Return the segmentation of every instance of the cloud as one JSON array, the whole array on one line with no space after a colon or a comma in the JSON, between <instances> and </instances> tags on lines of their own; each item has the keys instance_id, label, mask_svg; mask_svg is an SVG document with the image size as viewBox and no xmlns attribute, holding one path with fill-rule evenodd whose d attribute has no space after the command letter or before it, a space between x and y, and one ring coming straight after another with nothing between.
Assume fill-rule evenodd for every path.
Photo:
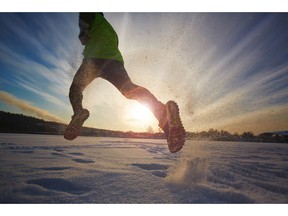
<instances>
[{"instance_id":1,"label":"cloud","mask_svg":"<svg viewBox=\"0 0 288 216\"><path fill-rule=\"evenodd\" d=\"M284 106L271 107L265 108L261 110L258 110L254 112L241 115L233 117L217 123L220 128L231 131L243 132L246 131L252 131L256 133L268 132L278 130L287 130L288 124L288 113L287 106L283 105Z\"/></svg>"},{"instance_id":2,"label":"cloud","mask_svg":"<svg viewBox=\"0 0 288 216\"><path fill-rule=\"evenodd\" d=\"M216 100L212 97L212 102L208 103L210 99L208 95L206 98L197 97L198 103L202 102L203 106L198 106L195 110L193 118L195 124L200 126L205 124L208 125L226 122L234 117L238 118L238 116L251 116L256 115L257 111L261 111L265 109L270 110L274 110L281 109L287 102L287 90L280 86L284 86L287 82L287 79L283 78L287 72L288 68L286 63L276 68L265 70L261 70L261 73L251 75L249 80L248 80L241 86L236 86L233 88L228 88L227 92ZM269 119L269 112L266 112L268 116L264 119ZM259 128L256 124L255 131ZM282 88L275 88L278 86ZM204 103L206 99L208 102Z\"/></svg>"},{"instance_id":3,"label":"cloud","mask_svg":"<svg viewBox=\"0 0 288 216\"><path fill-rule=\"evenodd\" d=\"M61 118L57 116L52 114L47 111L34 106L28 102L17 98L14 96L6 92L2 91L0 91L0 99L6 103L13 106L20 108L23 111L30 114L35 115L40 118L51 121L55 121L58 122L63 123L66 121Z\"/></svg>"},{"instance_id":4,"label":"cloud","mask_svg":"<svg viewBox=\"0 0 288 216\"><path fill-rule=\"evenodd\" d=\"M32 93L37 93L42 92L43 99L53 103L58 106L63 106L63 99L67 96L69 87L71 83L73 76L77 70L81 62L81 53L83 48L77 38L78 30L76 14L52 14L40 13L32 14L28 13L20 14L0 14L1 21L0 30L4 32L0 37L0 64L6 68L1 75L7 79L13 80L16 86L22 86ZM27 86L34 87L29 89ZM56 97L60 98L57 101ZM25 86L22 85L24 82ZM39 90L36 92L35 89Z\"/></svg>"},{"instance_id":5,"label":"cloud","mask_svg":"<svg viewBox=\"0 0 288 216\"><path fill-rule=\"evenodd\" d=\"M60 99L56 97L51 94L47 93L41 89L37 88L36 85L34 86L23 80L23 82L20 77L19 80L21 81L17 81L17 85L23 87L25 89L29 90L29 91L34 93L34 94L38 95L50 103L52 103L60 107L67 107L67 104L65 103ZM56 89L56 86L55 87Z\"/></svg>"}]
</instances>

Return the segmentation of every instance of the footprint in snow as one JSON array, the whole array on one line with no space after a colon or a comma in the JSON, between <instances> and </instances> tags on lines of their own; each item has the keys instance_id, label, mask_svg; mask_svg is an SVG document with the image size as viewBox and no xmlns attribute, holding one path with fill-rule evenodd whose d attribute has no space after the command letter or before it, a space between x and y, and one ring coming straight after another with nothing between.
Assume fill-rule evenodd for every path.
<instances>
[{"instance_id":1,"label":"footprint in snow","mask_svg":"<svg viewBox=\"0 0 288 216\"><path fill-rule=\"evenodd\" d=\"M93 160L85 159L75 158L77 159L72 159L74 162L79 163L94 163L94 161Z\"/></svg>"}]
</instances>

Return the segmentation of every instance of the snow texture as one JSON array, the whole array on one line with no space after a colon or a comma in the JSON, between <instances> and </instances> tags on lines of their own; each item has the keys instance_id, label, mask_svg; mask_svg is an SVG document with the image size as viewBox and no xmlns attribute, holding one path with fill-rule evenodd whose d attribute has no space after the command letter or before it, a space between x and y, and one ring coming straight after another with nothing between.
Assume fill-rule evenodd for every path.
<instances>
[{"instance_id":1,"label":"snow texture","mask_svg":"<svg viewBox=\"0 0 288 216\"><path fill-rule=\"evenodd\" d=\"M70 143L60 136L40 135L0 134L0 203L155 203L288 203L288 144L225 142L197 141L186 141L186 145L179 153L173 154L169 153L165 140L160 140L80 137Z\"/></svg>"}]
</instances>

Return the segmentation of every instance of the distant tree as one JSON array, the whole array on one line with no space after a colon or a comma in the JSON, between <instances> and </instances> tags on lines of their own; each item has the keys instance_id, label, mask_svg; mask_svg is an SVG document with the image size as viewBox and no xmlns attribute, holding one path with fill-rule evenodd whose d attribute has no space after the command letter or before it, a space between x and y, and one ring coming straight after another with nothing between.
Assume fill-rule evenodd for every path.
<instances>
[{"instance_id":1,"label":"distant tree","mask_svg":"<svg viewBox=\"0 0 288 216\"><path fill-rule=\"evenodd\" d=\"M211 138L215 138L219 137L219 133L218 130L212 129L213 128L209 129L207 133L208 133L207 136Z\"/></svg>"},{"instance_id":2,"label":"distant tree","mask_svg":"<svg viewBox=\"0 0 288 216\"><path fill-rule=\"evenodd\" d=\"M252 140L254 138L254 134L251 132L245 132L240 136L243 138L247 140Z\"/></svg>"}]
</instances>

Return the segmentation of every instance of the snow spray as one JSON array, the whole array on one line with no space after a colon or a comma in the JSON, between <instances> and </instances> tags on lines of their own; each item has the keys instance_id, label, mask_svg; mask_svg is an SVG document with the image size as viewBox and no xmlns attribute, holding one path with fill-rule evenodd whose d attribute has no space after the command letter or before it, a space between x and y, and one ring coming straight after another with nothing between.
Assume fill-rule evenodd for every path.
<instances>
[{"instance_id":1,"label":"snow spray","mask_svg":"<svg viewBox=\"0 0 288 216\"><path fill-rule=\"evenodd\" d=\"M171 173L168 173L168 175L166 179L167 183L173 185L180 187L187 188L194 190L197 185L202 184L206 181L209 165L209 160L206 158L199 158L189 159L185 158L180 161L180 162Z\"/></svg>"}]
</instances>

